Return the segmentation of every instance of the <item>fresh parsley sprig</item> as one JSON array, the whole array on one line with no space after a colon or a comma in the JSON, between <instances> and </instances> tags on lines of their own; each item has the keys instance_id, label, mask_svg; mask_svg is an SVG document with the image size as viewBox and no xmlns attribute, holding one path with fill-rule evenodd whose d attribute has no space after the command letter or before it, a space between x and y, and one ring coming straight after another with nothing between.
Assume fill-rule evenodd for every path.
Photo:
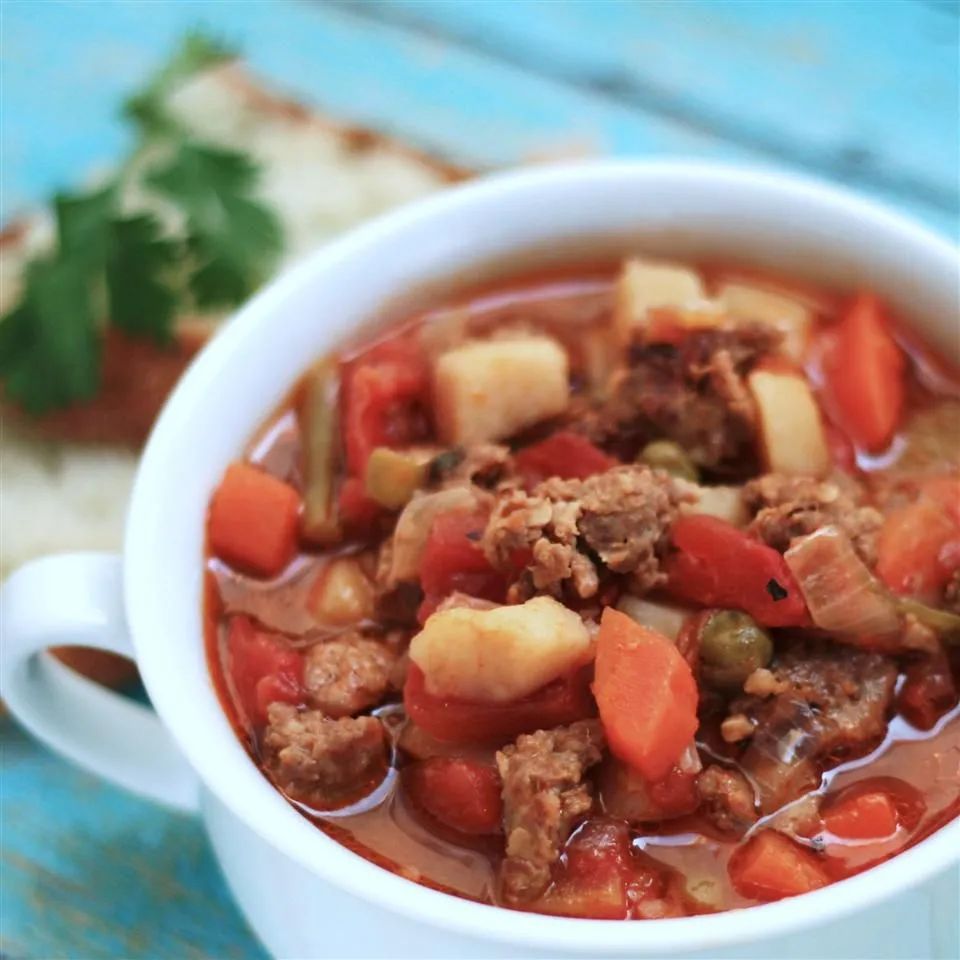
<instances>
[{"instance_id":1,"label":"fresh parsley sprig","mask_svg":"<svg viewBox=\"0 0 960 960\"><path fill-rule=\"evenodd\" d=\"M93 190L55 196L56 244L51 251L28 264L18 305L0 320L0 370L5 396L31 414L40 414L93 397L99 387L103 334L108 325L164 345L172 341L177 314L189 308L229 307L245 299L266 276L283 246L280 226L273 212L255 197L258 169L249 155L196 141L167 110L169 94L194 73L232 58L234 52L219 41L196 33L187 36L172 60L124 105L124 116L134 123L139 135L133 155L112 180ZM131 213L123 207L123 190L128 178L135 177L145 193L154 195L176 211L177 228L164 227L148 209Z\"/></svg>"}]
</instances>

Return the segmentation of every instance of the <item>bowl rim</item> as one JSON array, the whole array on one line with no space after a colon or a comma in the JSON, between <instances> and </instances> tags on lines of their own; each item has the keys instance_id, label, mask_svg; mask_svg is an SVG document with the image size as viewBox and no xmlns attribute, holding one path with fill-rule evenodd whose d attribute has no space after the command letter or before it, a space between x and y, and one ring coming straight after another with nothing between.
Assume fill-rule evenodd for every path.
<instances>
[{"instance_id":1,"label":"bowl rim","mask_svg":"<svg viewBox=\"0 0 960 960\"><path fill-rule=\"evenodd\" d=\"M267 317L310 277L364 254L367 247L391 237L400 238L413 225L475 205L503 203L549 184L583 185L592 181L661 181L681 188L686 183L709 183L716 189L772 191L787 200L813 203L872 228L895 233L931 273L959 268L957 248L927 228L843 189L795 174L708 162L618 160L581 162L498 173L443 191L372 220L325 245L273 281L248 302L198 356L169 399L145 448L131 497L124 547L125 608L146 689L158 713L203 783L239 819L286 856L333 885L389 911L450 932L524 947L597 953L704 949L760 940L838 918L872 904L892 893L915 886L960 858L960 820L955 820L885 864L801 897L714 914L635 923L546 916L495 907L434 890L405 879L348 850L297 813L257 770L231 730L222 750L235 762L239 751L254 777L238 777L197 745L178 708L185 691L162 677L157 632L147 611L159 609L149 595L162 571L154 570L150 547L157 525L150 512L169 457L180 448L179 431L188 421L197 397L221 375L232 354L251 336L266 337Z\"/></svg>"}]
</instances>

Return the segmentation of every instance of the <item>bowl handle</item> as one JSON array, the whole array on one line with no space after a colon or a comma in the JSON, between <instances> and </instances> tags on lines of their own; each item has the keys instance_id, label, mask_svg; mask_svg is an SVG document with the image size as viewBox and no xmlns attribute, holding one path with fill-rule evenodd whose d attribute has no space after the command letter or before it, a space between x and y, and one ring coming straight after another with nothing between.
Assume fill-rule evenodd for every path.
<instances>
[{"instance_id":1,"label":"bowl handle","mask_svg":"<svg viewBox=\"0 0 960 960\"><path fill-rule=\"evenodd\" d=\"M29 563L10 576L0 591L0 693L15 717L42 742L65 757L123 787L172 808L190 812L197 810L199 781L154 711L80 676L47 653L48 646L87 646L134 658L123 608L122 565L119 555L100 553L77 553L48 557Z\"/></svg>"}]
</instances>

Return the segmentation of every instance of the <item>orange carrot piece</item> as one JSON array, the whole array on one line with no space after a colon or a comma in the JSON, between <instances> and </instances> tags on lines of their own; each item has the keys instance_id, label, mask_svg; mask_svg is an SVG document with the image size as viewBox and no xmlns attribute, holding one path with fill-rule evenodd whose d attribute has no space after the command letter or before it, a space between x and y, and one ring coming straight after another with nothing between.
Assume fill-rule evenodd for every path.
<instances>
[{"instance_id":1,"label":"orange carrot piece","mask_svg":"<svg viewBox=\"0 0 960 960\"><path fill-rule=\"evenodd\" d=\"M672 642L657 632L643 627L612 607L603 611L598 639L593 690L611 752L652 781L666 776L690 742L697 727L697 686L690 667Z\"/></svg>"},{"instance_id":2,"label":"orange carrot piece","mask_svg":"<svg viewBox=\"0 0 960 960\"><path fill-rule=\"evenodd\" d=\"M300 505L300 496L294 488L258 468L245 463L234 463L229 466L212 499L208 519L208 534L211 551L226 562L237 567L265 577L276 576L290 562L296 550Z\"/></svg>"},{"instance_id":3,"label":"orange carrot piece","mask_svg":"<svg viewBox=\"0 0 960 960\"><path fill-rule=\"evenodd\" d=\"M728 870L733 887L743 896L764 901L776 900L809 892L829 884L830 877L812 852L796 843L783 834L770 829L760 832L735 851L730 860Z\"/></svg>"},{"instance_id":4,"label":"orange carrot piece","mask_svg":"<svg viewBox=\"0 0 960 960\"><path fill-rule=\"evenodd\" d=\"M823 823L832 835L844 839L866 840L887 838L895 832L899 824L899 820L896 806L890 796L881 791L870 791L842 798L823 813Z\"/></svg>"},{"instance_id":5,"label":"orange carrot piece","mask_svg":"<svg viewBox=\"0 0 960 960\"><path fill-rule=\"evenodd\" d=\"M915 502L896 510L886 517L878 539L878 553L877 572L882 581L894 592L936 602L950 575L950 569L942 562L941 554L946 546L960 537L960 527L939 503L925 496Z\"/></svg>"},{"instance_id":6,"label":"orange carrot piece","mask_svg":"<svg viewBox=\"0 0 960 960\"><path fill-rule=\"evenodd\" d=\"M855 444L862 449L875 452L884 449L891 441L898 425L904 401L905 358L903 352L890 333L882 304L873 294L863 292L856 297L845 314L838 328L835 348L825 362L826 388L833 414L839 425Z\"/></svg>"}]
</instances>

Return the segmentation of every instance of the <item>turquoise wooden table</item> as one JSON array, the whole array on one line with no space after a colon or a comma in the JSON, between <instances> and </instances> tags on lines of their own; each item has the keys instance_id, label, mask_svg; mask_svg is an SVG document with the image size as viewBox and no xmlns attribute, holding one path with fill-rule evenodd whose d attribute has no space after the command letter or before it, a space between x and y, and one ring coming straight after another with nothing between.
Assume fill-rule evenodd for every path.
<instances>
[{"instance_id":1,"label":"turquoise wooden table","mask_svg":"<svg viewBox=\"0 0 960 960\"><path fill-rule=\"evenodd\" d=\"M203 23L238 43L258 73L331 114L382 129L473 167L496 167L544 154L571 152L646 156L685 155L804 170L873 196L956 238L958 229L960 7L950 0L867 0L863 2L545 2L404 0L308 4L276 2L54 2L7 0L0 4L3 162L0 222L42 201L50 192L115 159L124 147L124 130L115 118L119 98L160 61L189 27ZM7 958L104 957L263 957L224 887L198 823L126 795L52 757L3 718L0 844L0 950Z\"/></svg>"}]
</instances>

